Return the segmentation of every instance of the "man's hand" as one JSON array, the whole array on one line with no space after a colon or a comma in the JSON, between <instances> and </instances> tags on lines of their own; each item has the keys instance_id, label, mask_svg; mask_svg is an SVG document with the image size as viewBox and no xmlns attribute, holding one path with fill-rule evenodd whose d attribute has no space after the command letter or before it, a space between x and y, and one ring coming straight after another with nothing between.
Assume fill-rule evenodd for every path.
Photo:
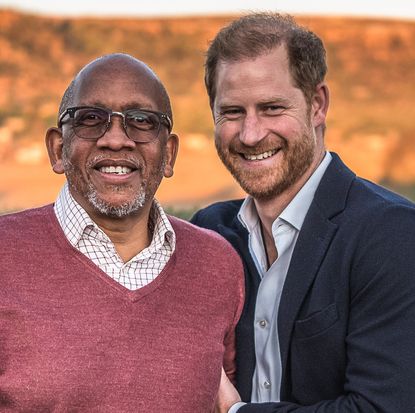
<instances>
[{"instance_id":1,"label":"man's hand","mask_svg":"<svg viewBox=\"0 0 415 413\"><path fill-rule=\"evenodd\" d=\"M215 409L214 413L228 413L228 410L236 403L241 401L240 395L235 388L228 378L223 368L222 367L221 380L217 396Z\"/></svg>"}]
</instances>

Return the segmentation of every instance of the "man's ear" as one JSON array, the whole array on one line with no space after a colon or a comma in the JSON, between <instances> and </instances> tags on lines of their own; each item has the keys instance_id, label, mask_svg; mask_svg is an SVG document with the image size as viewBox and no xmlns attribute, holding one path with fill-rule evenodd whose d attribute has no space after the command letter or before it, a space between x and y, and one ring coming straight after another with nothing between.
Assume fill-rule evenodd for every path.
<instances>
[{"instance_id":1,"label":"man's ear","mask_svg":"<svg viewBox=\"0 0 415 413\"><path fill-rule=\"evenodd\" d=\"M179 139L177 135L175 134L170 134L168 138L167 139L166 146L165 151L166 149L166 163L164 169L164 177L168 178L173 176L174 171L173 170L177 155L179 144Z\"/></svg>"},{"instance_id":2,"label":"man's ear","mask_svg":"<svg viewBox=\"0 0 415 413\"><path fill-rule=\"evenodd\" d=\"M326 116L328 111L329 103L329 91L327 85L323 82L318 84L311 103L311 118L313 127L316 128L322 125L325 125Z\"/></svg>"},{"instance_id":3,"label":"man's ear","mask_svg":"<svg viewBox=\"0 0 415 413\"><path fill-rule=\"evenodd\" d=\"M63 138L61 129L54 127L48 129L46 133L45 140L46 145L50 162L52 166L53 171L58 174L63 174L64 170L62 158Z\"/></svg>"}]
</instances>

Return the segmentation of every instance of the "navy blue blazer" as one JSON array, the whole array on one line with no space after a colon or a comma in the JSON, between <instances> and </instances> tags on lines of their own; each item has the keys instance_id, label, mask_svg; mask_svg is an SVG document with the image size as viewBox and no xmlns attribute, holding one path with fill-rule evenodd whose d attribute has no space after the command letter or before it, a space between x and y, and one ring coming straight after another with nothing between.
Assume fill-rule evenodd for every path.
<instances>
[{"instance_id":1,"label":"navy blue blazer","mask_svg":"<svg viewBox=\"0 0 415 413\"><path fill-rule=\"evenodd\" d=\"M344 165L335 153L320 183L299 235L284 285L278 315L278 328L282 365L281 403L250 403L240 409L240 413L253 412L317 412L402 413L415 412L415 204L379 186L358 177ZM254 318L256 298L260 279L248 249L248 233L236 217L242 200L216 203L196 213L191 221L197 225L215 230L230 242L243 259L246 279L246 302L237 330L237 387L244 401L250 401L255 364L254 341Z\"/></svg>"}]
</instances>

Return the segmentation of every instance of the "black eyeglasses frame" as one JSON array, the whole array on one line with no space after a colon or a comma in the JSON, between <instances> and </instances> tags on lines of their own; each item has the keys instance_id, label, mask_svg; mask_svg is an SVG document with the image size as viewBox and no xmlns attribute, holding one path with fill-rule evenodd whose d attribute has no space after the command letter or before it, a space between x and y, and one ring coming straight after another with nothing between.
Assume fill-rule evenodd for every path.
<instances>
[{"instance_id":1,"label":"black eyeglasses frame","mask_svg":"<svg viewBox=\"0 0 415 413\"><path fill-rule=\"evenodd\" d=\"M129 135L127 131L126 116L126 112L133 110L147 114L145 113L153 114L157 116L160 122L160 126L164 124L167 128L168 132L171 133L172 127L172 122L169 116L162 112L152 110L137 108L131 108L121 112L112 110L108 108L97 106L81 105L83 106L76 106L67 108L59 117L57 125L61 129L65 122L63 120L65 116L69 115L69 119L74 119L75 114L77 110L84 109L97 109L105 112L108 114L108 118L105 129L101 135L95 138L87 138L80 136L81 139L92 140L97 140L104 136L108 130L111 124L111 119L113 115L121 116L123 120L123 127L125 132L127 136L131 139ZM159 134L160 127L157 134L153 140L157 139ZM136 142L141 142L138 140L133 140L132 140ZM74 131L75 135L76 133L75 129ZM148 141L142 141L143 143Z\"/></svg>"}]
</instances>

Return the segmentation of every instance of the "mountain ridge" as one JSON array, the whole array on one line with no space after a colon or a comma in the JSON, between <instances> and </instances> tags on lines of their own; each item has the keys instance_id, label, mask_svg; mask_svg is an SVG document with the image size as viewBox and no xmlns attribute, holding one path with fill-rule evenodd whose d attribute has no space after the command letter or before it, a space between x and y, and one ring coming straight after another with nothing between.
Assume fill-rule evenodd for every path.
<instances>
[{"instance_id":1,"label":"mountain ridge","mask_svg":"<svg viewBox=\"0 0 415 413\"><path fill-rule=\"evenodd\" d=\"M0 205L15 208L30 206L54 199L56 188L62 183L50 174L50 186L46 171L37 183L33 183L34 193L26 190L19 196L13 195L35 169L49 168L43 143L44 130L56 123L56 114L61 95L75 73L87 62L101 55L116 52L130 53L146 62L154 69L166 86L172 100L175 124L174 130L182 137L176 176L171 184L161 189L160 198L171 205L205 204L221 197L227 198L242 195L215 157L212 139L213 131L210 111L203 81L203 66L205 50L217 31L236 16L163 18L91 18L47 17L0 9L0 169L19 164L19 172L0 184ZM329 70L327 80L331 93L331 103L328 117L327 140L328 149L335 150L360 175L395 188L408 196L415 197L415 63L415 22L405 20L304 16L298 16L297 20L314 31L322 38L327 50ZM204 193L200 187L200 182L209 182ZM35 195L45 192L39 200Z\"/></svg>"}]
</instances>

